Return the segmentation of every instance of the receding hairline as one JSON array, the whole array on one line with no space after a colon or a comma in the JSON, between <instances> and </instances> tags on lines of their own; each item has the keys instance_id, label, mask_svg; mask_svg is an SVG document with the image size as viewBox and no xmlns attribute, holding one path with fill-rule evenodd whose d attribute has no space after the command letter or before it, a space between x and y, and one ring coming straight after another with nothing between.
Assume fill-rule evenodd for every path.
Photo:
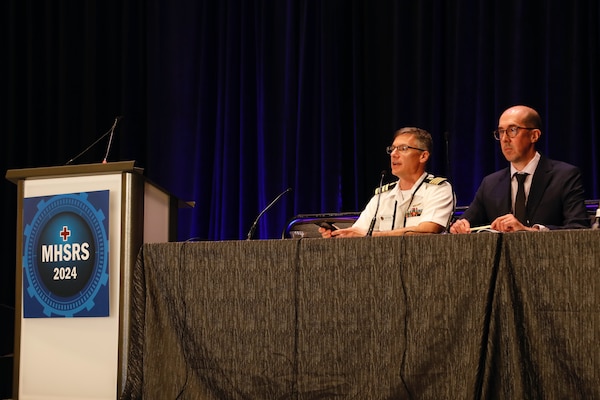
<instances>
[{"instance_id":1,"label":"receding hairline","mask_svg":"<svg viewBox=\"0 0 600 400\"><path fill-rule=\"evenodd\" d=\"M504 115L504 114L517 113L522 114L522 119L525 124L529 127L538 129L542 130L542 121L538 111L531 107L523 105L517 105L508 108L501 114Z\"/></svg>"}]
</instances>

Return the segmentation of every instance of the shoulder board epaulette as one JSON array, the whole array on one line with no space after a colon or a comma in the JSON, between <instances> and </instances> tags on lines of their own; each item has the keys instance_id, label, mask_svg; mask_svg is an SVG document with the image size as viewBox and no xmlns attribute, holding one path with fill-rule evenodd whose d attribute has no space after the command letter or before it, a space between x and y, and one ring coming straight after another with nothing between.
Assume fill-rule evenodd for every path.
<instances>
[{"instance_id":1,"label":"shoulder board epaulette","mask_svg":"<svg viewBox=\"0 0 600 400\"><path fill-rule=\"evenodd\" d=\"M394 188L396 185L398 181L396 181L384 185L375 189L375 195L388 191Z\"/></svg>"},{"instance_id":2,"label":"shoulder board epaulette","mask_svg":"<svg viewBox=\"0 0 600 400\"><path fill-rule=\"evenodd\" d=\"M448 178L441 177L429 176L425 178L424 182L435 185L439 185L448 180L446 179Z\"/></svg>"}]
</instances>

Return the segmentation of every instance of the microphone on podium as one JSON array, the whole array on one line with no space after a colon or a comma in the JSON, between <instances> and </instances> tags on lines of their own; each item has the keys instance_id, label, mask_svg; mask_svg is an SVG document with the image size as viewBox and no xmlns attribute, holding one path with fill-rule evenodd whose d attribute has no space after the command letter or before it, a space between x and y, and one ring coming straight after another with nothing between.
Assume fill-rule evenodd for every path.
<instances>
[{"instance_id":1,"label":"microphone on podium","mask_svg":"<svg viewBox=\"0 0 600 400\"><path fill-rule=\"evenodd\" d=\"M253 236L257 226L259 220L265 212L269 209L284 195L292 190L291 188L287 188L286 190L281 193L268 205L261 211L254 221L250 229L247 234L247 240L251 240Z\"/></svg>"},{"instance_id":2,"label":"microphone on podium","mask_svg":"<svg viewBox=\"0 0 600 400\"><path fill-rule=\"evenodd\" d=\"M84 154L88 151L99 142L103 139L110 134L111 136L111 142L112 140L112 133L114 133L114 131L119 120L123 118L122 116L117 116L110 130L105 133L101 136L95 141L81 152L74 157L69 160L64 164L67 165L72 164L73 162ZM107 157L111 145L110 141L109 143L109 149L107 149L107 151L106 155ZM105 157L102 163L106 163L106 157Z\"/></svg>"},{"instance_id":3,"label":"microphone on podium","mask_svg":"<svg viewBox=\"0 0 600 400\"><path fill-rule=\"evenodd\" d=\"M107 147L105 156L102 162L104 164L106 164L108 155L111 148L113 136L114 136L114 132L118 122L119 122L122 117L123 116L119 116L117 117L116 117L112 127L111 126L109 141Z\"/></svg>"},{"instance_id":4,"label":"microphone on podium","mask_svg":"<svg viewBox=\"0 0 600 400\"><path fill-rule=\"evenodd\" d=\"M379 189L376 208L375 213L373 217L366 235L368 237L372 236L375 224L380 203L380 199L382 191L383 182L386 172L384 169L381 173L380 183L379 185Z\"/></svg>"}]
</instances>

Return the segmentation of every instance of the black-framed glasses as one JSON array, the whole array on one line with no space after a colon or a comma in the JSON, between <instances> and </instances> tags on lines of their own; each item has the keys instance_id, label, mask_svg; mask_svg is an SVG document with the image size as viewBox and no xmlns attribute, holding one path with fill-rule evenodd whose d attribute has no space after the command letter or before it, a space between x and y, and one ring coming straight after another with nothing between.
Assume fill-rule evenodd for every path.
<instances>
[{"instance_id":1,"label":"black-framed glasses","mask_svg":"<svg viewBox=\"0 0 600 400\"><path fill-rule=\"evenodd\" d=\"M392 154L394 150L398 150L400 152L405 152L411 149L422 151L426 151L427 150L423 149L404 144L402 145L396 146L390 145L392 146L387 146L386 149L387 154Z\"/></svg>"},{"instance_id":2,"label":"black-framed glasses","mask_svg":"<svg viewBox=\"0 0 600 400\"><path fill-rule=\"evenodd\" d=\"M528 130L532 130L537 128L525 127L518 126L512 125L514 126L510 126L506 129L500 129L493 131L494 138L497 140L501 140L502 136L506 134L511 138L513 138L517 136L519 132L520 129Z\"/></svg>"}]
</instances>

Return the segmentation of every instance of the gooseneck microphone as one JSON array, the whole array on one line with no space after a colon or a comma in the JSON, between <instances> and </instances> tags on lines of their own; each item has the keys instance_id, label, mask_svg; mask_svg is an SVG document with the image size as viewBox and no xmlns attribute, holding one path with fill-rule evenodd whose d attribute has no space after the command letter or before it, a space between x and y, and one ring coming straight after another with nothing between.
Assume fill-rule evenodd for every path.
<instances>
[{"instance_id":1,"label":"gooseneck microphone","mask_svg":"<svg viewBox=\"0 0 600 400\"><path fill-rule=\"evenodd\" d=\"M247 240L251 240L253 236L257 226L258 222L264 213L268 210L284 195L292 190L291 188L287 188L286 190L281 193L269 204L261 211L254 221L250 229L247 234Z\"/></svg>"},{"instance_id":2,"label":"gooseneck microphone","mask_svg":"<svg viewBox=\"0 0 600 400\"><path fill-rule=\"evenodd\" d=\"M110 130L105 133L101 136L95 141L81 152L74 157L69 160L64 164L67 165L72 164L73 162L84 154L88 151L99 142L107 136L112 133L113 133L118 121L123 117L119 116L115 118L115 123L114 121L113 125ZM111 138L112 140L112 136L111 134ZM110 142L109 145L110 147ZM108 155L108 150L107 153Z\"/></svg>"},{"instance_id":3,"label":"gooseneck microphone","mask_svg":"<svg viewBox=\"0 0 600 400\"><path fill-rule=\"evenodd\" d=\"M111 148L114 132L117 125L117 124L122 117L118 116L119 117L116 117L112 127L111 126L109 141L107 147L105 156L102 162L104 164L106 164L108 155Z\"/></svg>"},{"instance_id":4,"label":"gooseneck microphone","mask_svg":"<svg viewBox=\"0 0 600 400\"><path fill-rule=\"evenodd\" d=\"M373 217L366 235L368 237L372 236L377 216L380 203L380 199L382 192L383 182L386 172L384 169L381 173L380 183L379 185L379 189L376 208L375 213Z\"/></svg>"},{"instance_id":5,"label":"gooseneck microphone","mask_svg":"<svg viewBox=\"0 0 600 400\"><path fill-rule=\"evenodd\" d=\"M446 160L447 166L446 165L447 182L451 185L452 195L452 210L448 219L443 233L449 233L449 230L454 218L456 211L456 197L451 180L452 180L451 167L449 152L449 131L444 131L445 143Z\"/></svg>"}]
</instances>

